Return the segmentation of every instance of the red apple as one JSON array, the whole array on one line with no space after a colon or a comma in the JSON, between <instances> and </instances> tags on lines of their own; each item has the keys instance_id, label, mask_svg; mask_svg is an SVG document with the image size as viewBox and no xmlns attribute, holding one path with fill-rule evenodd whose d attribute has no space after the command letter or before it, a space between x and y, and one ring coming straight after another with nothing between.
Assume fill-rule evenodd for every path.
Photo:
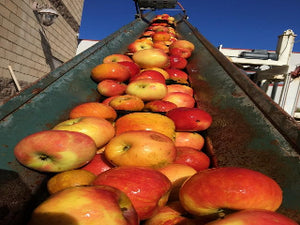
<instances>
[{"instance_id":1,"label":"red apple","mask_svg":"<svg viewBox=\"0 0 300 225\"><path fill-rule=\"evenodd\" d=\"M111 122L105 119L96 117L80 117L72 119L71 119L61 122L55 126L54 125L53 130L64 130L75 131L83 133L91 137L94 141L97 147L98 148L99 148L105 145L115 134L115 129Z\"/></svg>"},{"instance_id":2,"label":"red apple","mask_svg":"<svg viewBox=\"0 0 300 225\"><path fill-rule=\"evenodd\" d=\"M146 220L144 225L197 225L197 222L190 218L186 217L186 212L181 206L179 201L173 201L162 207L154 216L147 220Z\"/></svg>"},{"instance_id":3,"label":"red apple","mask_svg":"<svg viewBox=\"0 0 300 225\"><path fill-rule=\"evenodd\" d=\"M127 131L138 130L146 130L155 131L163 134L174 140L175 136L175 126L173 121L169 118L163 115L157 113L147 112L136 112L128 114L127 114L118 118L115 123L116 135L118 135L122 133Z\"/></svg>"},{"instance_id":4,"label":"red apple","mask_svg":"<svg viewBox=\"0 0 300 225\"><path fill-rule=\"evenodd\" d=\"M181 132L177 131L179 132L175 132L175 146L178 147L189 147L194 148L200 150L203 148L205 141L202 135L198 133L194 132Z\"/></svg>"},{"instance_id":5,"label":"red apple","mask_svg":"<svg viewBox=\"0 0 300 225\"><path fill-rule=\"evenodd\" d=\"M148 79L141 79L139 80L135 80L129 83L127 86L126 92L127 94L136 96L140 98L144 101L148 101L157 100L161 99L165 97L167 93L167 88L166 84L162 83L160 81Z\"/></svg>"},{"instance_id":6,"label":"red apple","mask_svg":"<svg viewBox=\"0 0 300 225\"><path fill-rule=\"evenodd\" d=\"M129 70L130 76L130 77L134 76L140 72L140 68L136 63L127 61L123 61L121 62L117 62L120 64L124 66Z\"/></svg>"},{"instance_id":7,"label":"red apple","mask_svg":"<svg viewBox=\"0 0 300 225\"><path fill-rule=\"evenodd\" d=\"M132 60L129 56L122 54L112 54L107 56L103 59L103 61L101 62L105 63L118 62L127 61L132 62Z\"/></svg>"},{"instance_id":8,"label":"red apple","mask_svg":"<svg viewBox=\"0 0 300 225\"><path fill-rule=\"evenodd\" d=\"M176 154L176 149L173 141L168 137L163 134L153 131L138 130L136 131L128 131L118 135L111 139L107 145L106 145L104 153L107 160L114 165L119 166L142 166L155 168L159 168L171 163L175 160Z\"/></svg>"},{"instance_id":9,"label":"red apple","mask_svg":"<svg viewBox=\"0 0 300 225\"><path fill-rule=\"evenodd\" d=\"M188 74L185 72L179 69L173 68L166 68L168 69L164 69L168 72L169 76L169 79L173 79L175 80L179 78L181 79L188 80Z\"/></svg>"},{"instance_id":10,"label":"red apple","mask_svg":"<svg viewBox=\"0 0 300 225\"><path fill-rule=\"evenodd\" d=\"M196 149L189 147L177 147L177 155L175 160L174 163L177 163L187 165L193 168L197 171L201 171L209 168L210 163L210 159L206 154L201 151L199 151Z\"/></svg>"},{"instance_id":11,"label":"red apple","mask_svg":"<svg viewBox=\"0 0 300 225\"><path fill-rule=\"evenodd\" d=\"M201 131L205 130L210 126L212 122L212 118L210 114L205 111L198 108L179 107L169 111L165 115L174 121L176 127L176 131Z\"/></svg>"},{"instance_id":12,"label":"red apple","mask_svg":"<svg viewBox=\"0 0 300 225\"><path fill-rule=\"evenodd\" d=\"M193 89L189 86L182 84L169 84L168 86L167 84L168 93L179 92L185 93L191 95L189 96L193 96Z\"/></svg>"},{"instance_id":13,"label":"red apple","mask_svg":"<svg viewBox=\"0 0 300 225\"><path fill-rule=\"evenodd\" d=\"M169 194L171 187L171 183L167 177L160 172L156 170L150 168L142 167L134 167L120 166L109 170L98 175L94 181L94 185L106 185L114 187L119 189L125 193L129 197L141 220L149 219L151 217L156 214L159 209L165 205L168 199Z\"/></svg>"},{"instance_id":14,"label":"red apple","mask_svg":"<svg viewBox=\"0 0 300 225\"><path fill-rule=\"evenodd\" d=\"M193 43L189 41L185 40L178 40L176 41L170 45L170 49L175 48L184 48L190 50L191 52L194 51L195 47Z\"/></svg>"},{"instance_id":15,"label":"red apple","mask_svg":"<svg viewBox=\"0 0 300 225\"><path fill-rule=\"evenodd\" d=\"M92 69L91 74L92 79L97 82L99 82L106 79L110 79L115 80L121 82L128 80L130 76L130 74L127 68L119 63L112 62L110 63L105 63L98 65Z\"/></svg>"},{"instance_id":16,"label":"red apple","mask_svg":"<svg viewBox=\"0 0 300 225\"><path fill-rule=\"evenodd\" d=\"M174 104L174 103L162 100L154 100L146 103L144 107L144 111L159 112L166 112L171 110L172 109L177 108L176 104Z\"/></svg>"},{"instance_id":17,"label":"red apple","mask_svg":"<svg viewBox=\"0 0 300 225\"><path fill-rule=\"evenodd\" d=\"M104 153L99 153L94 156L94 157L91 161L81 168L81 169L86 170L96 175L100 175L99 174L108 170L114 167L115 166L108 162L104 155Z\"/></svg>"},{"instance_id":18,"label":"red apple","mask_svg":"<svg viewBox=\"0 0 300 225\"><path fill-rule=\"evenodd\" d=\"M219 168L209 169L199 172L188 179L183 185L180 190L179 198L181 203L186 210L192 214L197 215L207 215L219 212L223 207L229 209L237 210L250 209L264 209L274 211L278 209L282 202L282 191L279 185L271 178L259 172L250 169L235 167L221 167Z\"/></svg>"},{"instance_id":19,"label":"red apple","mask_svg":"<svg viewBox=\"0 0 300 225\"><path fill-rule=\"evenodd\" d=\"M69 225L73 224L80 225L105 224L114 225L138 225L140 222L136 211L133 206L130 200L125 193L116 188L108 186L79 186L77 187L72 187L58 192L52 195L47 199L35 208L32 214L31 219L28 225L45 225L49 224L62 225Z\"/></svg>"},{"instance_id":20,"label":"red apple","mask_svg":"<svg viewBox=\"0 0 300 225\"><path fill-rule=\"evenodd\" d=\"M169 201L175 201L179 200L179 192L180 188L185 181L186 180L193 175L197 173L197 171L193 168L189 166L184 164L175 163L171 163L157 170L163 173L163 174L167 176L172 183L172 187L171 192L169 197Z\"/></svg>"},{"instance_id":21,"label":"red apple","mask_svg":"<svg viewBox=\"0 0 300 225\"><path fill-rule=\"evenodd\" d=\"M102 103L96 102L86 102L88 103L83 103L78 105L71 109L71 110L69 114L70 119L81 117L97 117L106 119L110 121L114 121L116 119L117 115L116 111L110 106L107 105Z\"/></svg>"},{"instance_id":22,"label":"red apple","mask_svg":"<svg viewBox=\"0 0 300 225\"><path fill-rule=\"evenodd\" d=\"M188 94L181 92L170 92L172 93L167 93L164 98L161 99L167 101L174 103L178 107L184 107L193 108L195 105L195 101L194 97L189 94Z\"/></svg>"},{"instance_id":23,"label":"red apple","mask_svg":"<svg viewBox=\"0 0 300 225\"><path fill-rule=\"evenodd\" d=\"M147 68L140 71L143 72L149 70L154 70L160 73L164 76L165 79L169 79L169 75L167 71L164 69L156 67L150 67L152 68Z\"/></svg>"},{"instance_id":24,"label":"red apple","mask_svg":"<svg viewBox=\"0 0 300 225\"><path fill-rule=\"evenodd\" d=\"M183 58L187 58L186 59L190 57L192 53L191 50L184 48L174 47L170 49L169 52L170 55L179 56Z\"/></svg>"},{"instance_id":25,"label":"red apple","mask_svg":"<svg viewBox=\"0 0 300 225\"><path fill-rule=\"evenodd\" d=\"M169 57L170 64L169 67L171 68L180 69L184 69L186 66L188 62L185 58L179 56L171 55Z\"/></svg>"},{"instance_id":26,"label":"red apple","mask_svg":"<svg viewBox=\"0 0 300 225\"><path fill-rule=\"evenodd\" d=\"M125 94L127 95L123 95L117 96L110 101L109 104L112 107L116 110L135 111L141 111L144 107L144 103L142 99L136 96Z\"/></svg>"},{"instance_id":27,"label":"red apple","mask_svg":"<svg viewBox=\"0 0 300 225\"><path fill-rule=\"evenodd\" d=\"M133 59L135 63L136 63L142 68L153 68L151 67L165 68L169 67L170 63L169 56L163 51L159 49L153 48L151 49L147 49L138 51L133 53L132 59Z\"/></svg>"},{"instance_id":28,"label":"red apple","mask_svg":"<svg viewBox=\"0 0 300 225\"><path fill-rule=\"evenodd\" d=\"M137 51L148 49L152 49L153 47L153 43L145 41L137 40L128 45L128 51L132 53L139 52Z\"/></svg>"},{"instance_id":29,"label":"red apple","mask_svg":"<svg viewBox=\"0 0 300 225\"><path fill-rule=\"evenodd\" d=\"M152 36L152 38L153 42L164 41L168 41L170 39L170 35L168 31L156 31Z\"/></svg>"},{"instance_id":30,"label":"red apple","mask_svg":"<svg viewBox=\"0 0 300 225\"><path fill-rule=\"evenodd\" d=\"M124 94L127 87L128 86L124 83L116 81L116 80L107 79L98 83L97 88L97 89L101 95L108 97Z\"/></svg>"},{"instance_id":31,"label":"red apple","mask_svg":"<svg viewBox=\"0 0 300 225\"><path fill-rule=\"evenodd\" d=\"M48 130L46 131L41 131L27 136L17 143L14 149L14 154L16 158L22 165L35 170L46 172L59 172L67 170L76 169L88 163L94 156L97 150L97 148L93 139L87 135L79 132L58 130Z\"/></svg>"},{"instance_id":32,"label":"red apple","mask_svg":"<svg viewBox=\"0 0 300 225\"><path fill-rule=\"evenodd\" d=\"M158 81L164 84L166 83L165 77L159 72L155 70L145 70L143 71L142 71L136 75L132 77L131 76L130 82L137 80L145 79L149 79Z\"/></svg>"},{"instance_id":33,"label":"red apple","mask_svg":"<svg viewBox=\"0 0 300 225\"><path fill-rule=\"evenodd\" d=\"M264 225L298 225L298 223L287 217L279 213L267 210L257 210L251 209L253 210L244 210L230 214L221 219L208 223L207 225L230 225L234 224L245 225L259 225L257 224Z\"/></svg>"}]
</instances>

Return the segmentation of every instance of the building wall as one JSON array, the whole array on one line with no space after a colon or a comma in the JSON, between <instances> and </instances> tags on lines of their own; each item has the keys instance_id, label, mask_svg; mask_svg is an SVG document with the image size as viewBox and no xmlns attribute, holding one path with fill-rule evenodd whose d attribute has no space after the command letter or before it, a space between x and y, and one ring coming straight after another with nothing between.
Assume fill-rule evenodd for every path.
<instances>
[{"instance_id":1,"label":"building wall","mask_svg":"<svg viewBox=\"0 0 300 225\"><path fill-rule=\"evenodd\" d=\"M58 12L59 16L52 25L47 27L40 24L36 13L32 8L33 0L1 0L0 3L0 104L7 100L9 97L14 95L16 91L16 87L8 67L10 65L14 73L22 88L24 88L44 76L59 65L69 60L75 56L77 48L77 36L81 20L84 0L36 0L40 4L44 3L48 4Z\"/></svg>"}]
</instances>

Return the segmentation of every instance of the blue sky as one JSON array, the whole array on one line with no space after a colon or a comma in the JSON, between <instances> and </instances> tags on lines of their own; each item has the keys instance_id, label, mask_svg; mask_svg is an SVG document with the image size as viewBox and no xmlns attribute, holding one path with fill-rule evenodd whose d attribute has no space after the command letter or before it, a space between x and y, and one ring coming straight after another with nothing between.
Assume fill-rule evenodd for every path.
<instances>
[{"instance_id":1,"label":"blue sky","mask_svg":"<svg viewBox=\"0 0 300 225\"><path fill-rule=\"evenodd\" d=\"M230 1L224 0L211 0L207 1L197 0L178 0L185 9L191 24L215 46L222 44L224 48L259 49L276 50L278 36L288 29L292 29L297 35L293 51L300 52L300 18L299 14L300 4L300 0L234 0ZM135 5L133 0L85 0L79 37L81 39L101 40L133 20L136 13ZM157 14L166 13L173 14L181 11L167 11L156 11Z\"/></svg>"}]
</instances>

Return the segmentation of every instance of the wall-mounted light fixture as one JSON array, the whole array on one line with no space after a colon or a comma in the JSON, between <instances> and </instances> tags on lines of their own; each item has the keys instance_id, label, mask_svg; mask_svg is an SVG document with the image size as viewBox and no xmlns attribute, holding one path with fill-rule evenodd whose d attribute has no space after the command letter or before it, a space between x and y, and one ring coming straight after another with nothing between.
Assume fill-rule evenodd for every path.
<instances>
[{"instance_id":1,"label":"wall-mounted light fixture","mask_svg":"<svg viewBox=\"0 0 300 225\"><path fill-rule=\"evenodd\" d=\"M32 7L35 12L36 12L39 19L41 23L45 26L49 26L53 24L55 20L58 16L58 15L57 11L52 8L47 4L40 4L36 2L33 2Z\"/></svg>"}]
</instances>

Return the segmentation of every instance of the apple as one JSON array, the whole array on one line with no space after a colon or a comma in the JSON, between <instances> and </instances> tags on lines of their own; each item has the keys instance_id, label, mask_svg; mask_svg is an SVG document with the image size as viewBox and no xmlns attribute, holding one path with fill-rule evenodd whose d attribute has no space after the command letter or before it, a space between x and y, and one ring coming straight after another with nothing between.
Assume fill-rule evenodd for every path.
<instances>
[{"instance_id":1,"label":"apple","mask_svg":"<svg viewBox=\"0 0 300 225\"><path fill-rule=\"evenodd\" d=\"M152 36L153 43L154 42L163 41L168 41L170 38L169 30L167 31L156 31Z\"/></svg>"},{"instance_id":2,"label":"apple","mask_svg":"<svg viewBox=\"0 0 300 225\"><path fill-rule=\"evenodd\" d=\"M174 103L178 107L184 107L193 108L195 105L195 101L194 97L189 94L188 94L181 92L170 92L172 93L167 93L164 98L161 99L167 101Z\"/></svg>"},{"instance_id":3,"label":"apple","mask_svg":"<svg viewBox=\"0 0 300 225\"><path fill-rule=\"evenodd\" d=\"M166 68L168 69L164 69L168 72L169 76L169 79L173 79L175 80L179 78L186 80L188 80L188 74L182 70L174 68Z\"/></svg>"},{"instance_id":4,"label":"apple","mask_svg":"<svg viewBox=\"0 0 300 225\"><path fill-rule=\"evenodd\" d=\"M140 79L132 81L127 85L126 92L127 94L136 96L140 98L144 101L148 101L157 100L161 99L165 97L167 93L167 88L166 84L165 84L160 81L148 79Z\"/></svg>"},{"instance_id":5,"label":"apple","mask_svg":"<svg viewBox=\"0 0 300 225\"><path fill-rule=\"evenodd\" d=\"M170 55L179 56L183 58L187 58L186 59L190 57L192 53L191 50L190 50L186 48L185 48L174 47L170 49L169 52Z\"/></svg>"},{"instance_id":6,"label":"apple","mask_svg":"<svg viewBox=\"0 0 300 225\"><path fill-rule=\"evenodd\" d=\"M115 123L116 135L118 135L122 133L127 131L138 130L142 130L155 131L161 133L174 140L175 136L175 127L174 123L171 119L166 116L162 115L158 113L148 112L132 112L134 113L127 114L118 118Z\"/></svg>"},{"instance_id":7,"label":"apple","mask_svg":"<svg viewBox=\"0 0 300 225\"><path fill-rule=\"evenodd\" d=\"M107 105L109 105L110 101L116 97L118 96L122 96L120 95L115 95L117 96L113 96L105 98L101 103Z\"/></svg>"},{"instance_id":8,"label":"apple","mask_svg":"<svg viewBox=\"0 0 300 225\"><path fill-rule=\"evenodd\" d=\"M103 186L81 186L68 188L52 195L35 208L31 216L31 219L28 225L47 225L51 224L60 225L69 225L73 224L80 225L105 224L114 225L138 225L140 222L136 211L133 206L130 200L125 193L116 188L102 185Z\"/></svg>"},{"instance_id":9,"label":"apple","mask_svg":"<svg viewBox=\"0 0 300 225\"><path fill-rule=\"evenodd\" d=\"M169 48L165 42L154 42L153 47L154 48L160 49L166 53L169 53Z\"/></svg>"},{"instance_id":10,"label":"apple","mask_svg":"<svg viewBox=\"0 0 300 225\"><path fill-rule=\"evenodd\" d=\"M191 96L193 96L194 93L192 88L189 86L182 84L169 84L168 86L167 84L167 88L168 92L166 93L180 92L188 94Z\"/></svg>"},{"instance_id":11,"label":"apple","mask_svg":"<svg viewBox=\"0 0 300 225\"><path fill-rule=\"evenodd\" d=\"M93 139L87 135L79 132L58 130L48 130L37 132L27 136L17 143L17 144L14 148L14 154L17 160L23 165L32 169L44 172L59 172L67 170L76 169L88 163L94 156L97 150L97 148Z\"/></svg>"},{"instance_id":12,"label":"apple","mask_svg":"<svg viewBox=\"0 0 300 225\"><path fill-rule=\"evenodd\" d=\"M186 212L181 206L179 201L173 201L175 202L168 203L159 210L154 216L149 219L145 221L144 225L199 225L198 223L191 218L186 217Z\"/></svg>"},{"instance_id":13,"label":"apple","mask_svg":"<svg viewBox=\"0 0 300 225\"><path fill-rule=\"evenodd\" d=\"M170 49L175 48L184 48L190 50L192 52L194 51L195 47L193 43L187 40L178 40L176 41L170 45Z\"/></svg>"},{"instance_id":14,"label":"apple","mask_svg":"<svg viewBox=\"0 0 300 225\"><path fill-rule=\"evenodd\" d=\"M166 101L162 100L154 100L146 103L144 107L144 111L157 112L166 112L171 110L172 109L177 108L177 105L171 102Z\"/></svg>"},{"instance_id":15,"label":"apple","mask_svg":"<svg viewBox=\"0 0 300 225\"><path fill-rule=\"evenodd\" d=\"M110 169L114 167L115 166L110 163L109 163L105 157L104 153L98 153L97 155L96 153L92 160L85 165L86 166L81 167L81 169L88 171L96 175L97 175Z\"/></svg>"},{"instance_id":16,"label":"apple","mask_svg":"<svg viewBox=\"0 0 300 225\"><path fill-rule=\"evenodd\" d=\"M172 187L171 192L169 197L169 201L175 201L179 200L179 192L180 188L185 181L186 180L193 175L197 173L195 169L190 166L183 164L175 163L171 163L157 170L167 176L172 183Z\"/></svg>"},{"instance_id":17,"label":"apple","mask_svg":"<svg viewBox=\"0 0 300 225\"><path fill-rule=\"evenodd\" d=\"M121 62L117 62L120 64L124 66L129 70L130 76L130 77L134 76L140 72L140 68L136 63L127 61L123 61Z\"/></svg>"},{"instance_id":18,"label":"apple","mask_svg":"<svg viewBox=\"0 0 300 225\"><path fill-rule=\"evenodd\" d=\"M152 67L150 68L142 69L141 72L143 72L149 70L154 70L160 73L164 76L165 79L169 79L169 75L167 71L164 69L156 67Z\"/></svg>"},{"instance_id":19,"label":"apple","mask_svg":"<svg viewBox=\"0 0 300 225\"><path fill-rule=\"evenodd\" d=\"M134 80L149 79L159 81L164 84L166 83L165 77L159 72L155 70L145 70L143 71L142 71L136 75L132 77L131 78L129 82L136 81Z\"/></svg>"},{"instance_id":20,"label":"apple","mask_svg":"<svg viewBox=\"0 0 300 225\"><path fill-rule=\"evenodd\" d=\"M201 171L209 168L210 164L210 159L205 153L194 148L188 147L177 147L177 155L175 160L174 163L177 163L187 165L193 168L197 171Z\"/></svg>"},{"instance_id":21,"label":"apple","mask_svg":"<svg viewBox=\"0 0 300 225\"><path fill-rule=\"evenodd\" d=\"M154 48L150 49L148 49L140 50L136 52L133 53L132 58L136 64L137 63L141 68L150 68L154 67L163 68L163 69L169 67L170 63L170 61L169 57L165 52L160 49Z\"/></svg>"},{"instance_id":22,"label":"apple","mask_svg":"<svg viewBox=\"0 0 300 225\"><path fill-rule=\"evenodd\" d=\"M77 117L79 118L70 119L59 123L53 127L53 130L64 130L75 131L83 133L87 135L93 139L97 147L98 148L99 148L105 145L115 134L115 129L111 122L105 119L96 117Z\"/></svg>"},{"instance_id":23,"label":"apple","mask_svg":"<svg viewBox=\"0 0 300 225\"><path fill-rule=\"evenodd\" d=\"M225 218L219 219L206 224L207 225L230 225L234 224L245 225L255 225L259 224L264 225L298 225L298 223L287 217L279 213L267 210L250 209L248 210L242 210L225 216Z\"/></svg>"},{"instance_id":24,"label":"apple","mask_svg":"<svg viewBox=\"0 0 300 225\"><path fill-rule=\"evenodd\" d=\"M148 28L148 29L156 32L167 32L169 31L168 27L164 26L167 24L158 23L154 23L149 27Z\"/></svg>"},{"instance_id":25,"label":"apple","mask_svg":"<svg viewBox=\"0 0 300 225\"><path fill-rule=\"evenodd\" d=\"M183 132L177 131L179 132L175 132L175 146L178 147L189 147L194 148L200 150L203 148L205 141L202 135L198 133L194 132Z\"/></svg>"},{"instance_id":26,"label":"apple","mask_svg":"<svg viewBox=\"0 0 300 225\"><path fill-rule=\"evenodd\" d=\"M109 104L112 107L116 110L135 111L141 111L144 107L144 103L142 99L136 96L127 94L123 95L117 96L110 101Z\"/></svg>"},{"instance_id":27,"label":"apple","mask_svg":"<svg viewBox=\"0 0 300 225\"><path fill-rule=\"evenodd\" d=\"M128 196L132 203L141 221L148 219L154 215L159 209L165 205L168 200L169 193L171 188L171 182L167 177L157 170L145 167L127 166L121 166L113 168L98 175L94 181L94 185L106 185L111 186L117 188L122 191Z\"/></svg>"},{"instance_id":28,"label":"apple","mask_svg":"<svg viewBox=\"0 0 300 225\"><path fill-rule=\"evenodd\" d=\"M124 83L116 81L116 80L107 79L98 83L97 88L98 92L102 95L108 97L114 96L116 95L120 95L124 94L127 87L128 86Z\"/></svg>"},{"instance_id":29,"label":"apple","mask_svg":"<svg viewBox=\"0 0 300 225\"><path fill-rule=\"evenodd\" d=\"M132 60L129 56L122 54L112 54L107 56L103 59L103 61L101 62L105 63L118 62L127 61L132 62Z\"/></svg>"},{"instance_id":30,"label":"apple","mask_svg":"<svg viewBox=\"0 0 300 225\"><path fill-rule=\"evenodd\" d=\"M169 63L170 68L180 69L184 69L186 66L188 62L186 59L180 56L171 55L170 54L169 59L170 65Z\"/></svg>"},{"instance_id":31,"label":"apple","mask_svg":"<svg viewBox=\"0 0 300 225\"><path fill-rule=\"evenodd\" d=\"M171 163L175 160L176 154L176 148L173 141L168 137L163 134L153 131L137 130L139 131L128 131L118 135L111 139L107 145L106 145L104 153L107 160L112 164L118 166L142 166L155 168L159 168Z\"/></svg>"},{"instance_id":32,"label":"apple","mask_svg":"<svg viewBox=\"0 0 300 225\"><path fill-rule=\"evenodd\" d=\"M109 63L103 63L99 65L98 65L91 70L91 76L94 81L99 82L106 79L110 79L115 80L121 82L128 80L130 76L130 73L127 68L119 63L113 62Z\"/></svg>"},{"instance_id":33,"label":"apple","mask_svg":"<svg viewBox=\"0 0 300 225\"><path fill-rule=\"evenodd\" d=\"M78 105L71 109L69 116L70 119L81 117L97 117L106 119L110 121L114 121L117 117L117 113L116 112L112 107L107 105L103 103L95 102L87 102Z\"/></svg>"},{"instance_id":34,"label":"apple","mask_svg":"<svg viewBox=\"0 0 300 225\"><path fill-rule=\"evenodd\" d=\"M183 185L180 190L179 196L182 206L190 213L196 215L209 215L219 212L223 207L234 210L253 209L264 209L274 211L278 209L282 202L282 191L279 185L271 178L257 171L249 169L236 167L221 167L201 171L189 178Z\"/></svg>"},{"instance_id":35,"label":"apple","mask_svg":"<svg viewBox=\"0 0 300 225\"><path fill-rule=\"evenodd\" d=\"M210 114L203 110L198 108L179 107L174 109L167 112L166 116L173 120L174 124L175 122L176 131L201 131L205 130L210 127L210 126L212 122L212 118Z\"/></svg>"},{"instance_id":36,"label":"apple","mask_svg":"<svg viewBox=\"0 0 300 225\"><path fill-rule=\"evenodd\" d=\"M143 36L145 36L146 38L146 36L150 37L156 32L152 30L145 30L147 31L143 32Z\"/></svg>"},{"instance_id":37,"label":"apple","mask_svg":"<svg viewBox=\"0 0 300 225\"><path fill-rule=\"evenodd\" d=\"M140 51L140 50L151 49L153 48L153 43L148 41L137 40L135 41L130 44L129 44L127 48L129 52L134 53Z\"/></svg>"}]
</instances>

